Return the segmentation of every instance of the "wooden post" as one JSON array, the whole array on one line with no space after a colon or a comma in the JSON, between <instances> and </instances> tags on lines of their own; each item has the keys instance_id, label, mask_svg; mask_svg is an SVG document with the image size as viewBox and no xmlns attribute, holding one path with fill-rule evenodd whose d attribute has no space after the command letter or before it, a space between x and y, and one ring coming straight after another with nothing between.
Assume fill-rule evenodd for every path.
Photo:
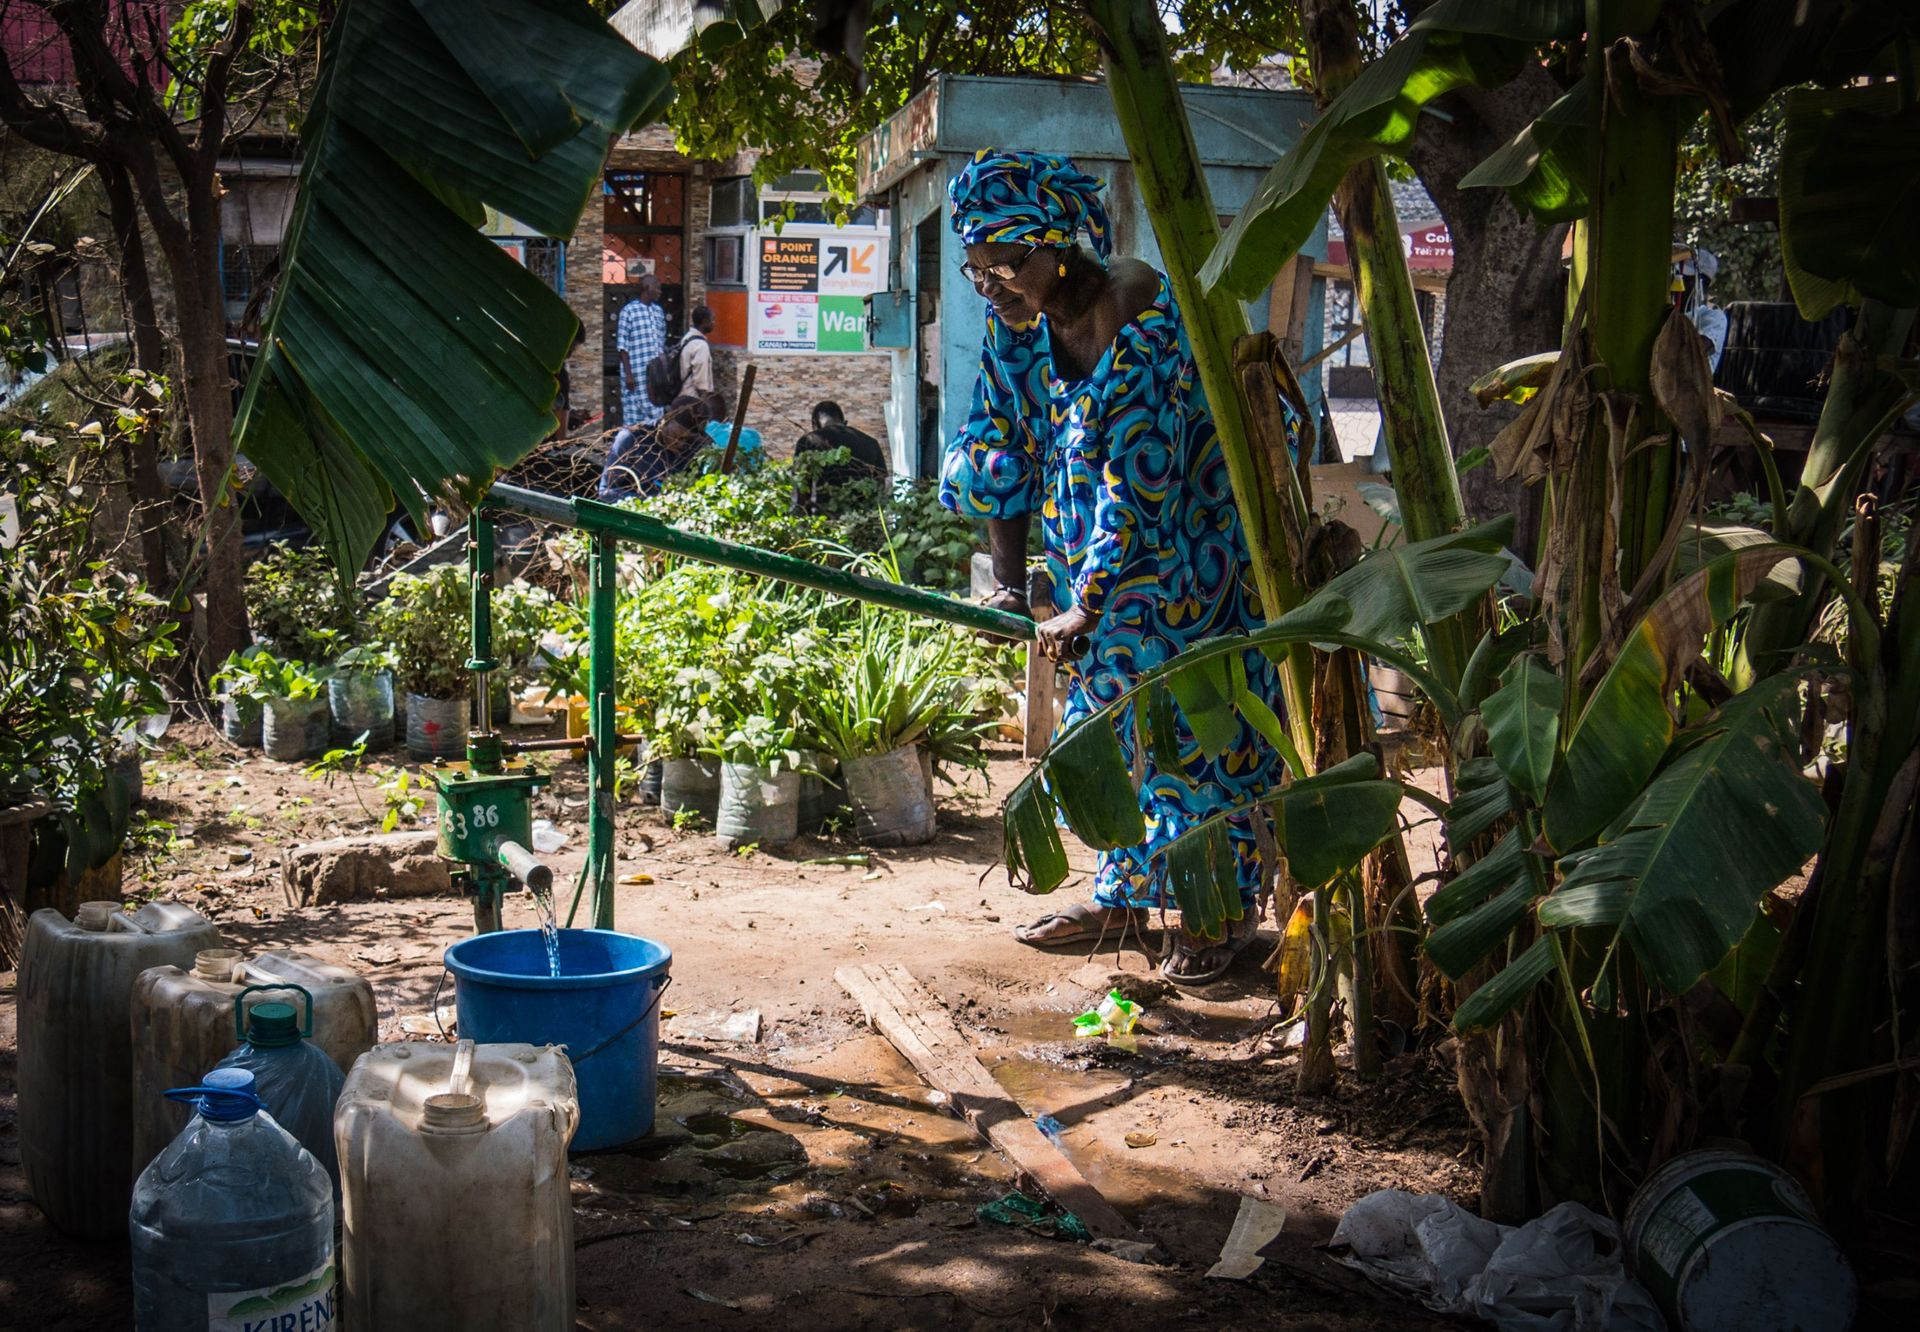
<instances>
[{"instance_id":1,"label":"wooden post","mask_svg":"<svg viewBox=\"0 0 1920 1332\"><path fill-rule=\"evenodd\" d=\"M1288 364L1304 368L1304 332L1309 309L1313 274L1311 259L1297 254L1277 274L1270 291L1268 329L1279 342Z\"/></svg>"},{"instance_id":2,"label":"wooden post","mask_svg":"<svg viewBox=\"0 0 1920 1332\"><path fill-rule=\"evenodd\" d=\"M722 474L731 474L735 466L737 443L741 432L751 396L756 374L757 365L749 363L744 370L735 413L721 466Z\"/></svg>"},{"instance_id":3,"label":"wooden post","mask_svg":"<svg viewBox=\"0 0 1920 1332\"><path fill-rule=\"evenodd\" d=\"M1043 757L1049 747L1057 716L1058 666L1040 650L1037 640L1030 640L1027 645L1025 684L1026 705L1023 720L1023 758L1033 761ZM1056 614L1051 579L1044 565L1029 570L1027 591L1030 613L1036 625Z\"/></svg>"}]
</instances>

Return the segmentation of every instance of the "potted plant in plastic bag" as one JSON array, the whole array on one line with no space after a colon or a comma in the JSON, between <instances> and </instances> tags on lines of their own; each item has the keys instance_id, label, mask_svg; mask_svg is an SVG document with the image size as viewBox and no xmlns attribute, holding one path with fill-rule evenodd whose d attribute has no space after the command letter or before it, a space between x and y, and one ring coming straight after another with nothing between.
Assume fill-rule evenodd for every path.
<instances>
[{"instance_id":1,"label":"potted plant in plastic bag","mask_svg":"<svg viewBox=\"0 0 1920 1332\"><path fill-rule=\"evenodd\" d=\"M268 758L283 762L297 762L325 751L329 733L329 714L325 691L325 674L298 660L280 659L264 652L253 660L264 694L262 724L262 748Z\"/></svg>"},{"instance_id":2,"label":"potted plant in plastic bag","mask_svg":"<svg viewBox=\"0 0 1920 1332\"><path fill-rule=\"evenodd\" d=\"M984 732L978 686L962 670L963 659L950 632L917 624L903 614L863 606L857 626L841 640L831 688L809 700L803 711L802 747L817 749L839 761L841 778L852 810L856 837L865 844L883 846L912 845L932 840L936 825L930 770L933 758L977 763L978 736Z\"/></svg>"},{"instance_id":3,"label":"potted plant in plastic bag","mask_svg":"<svg viewBox=\"0 0 1920 1332\"><path fill-rule=\"evenodd\" d=\"M697 563L670 566L640 583L621 606L615 629L618 698L633 705L651 760L661 763L660 804L668 819L690 809L712 824L717 815L720 792L719 741L733 729L725 700L734 696L726 674L738 667L738 656L727 645L755 616L758 603L750 594L751 580Z\"/></svg>"},{"instance_id":4,"label":"potted plant in plastic bag","mask_svg":"<svg viewBox=\"0 0 1920 1332\"><path fill-rule=\"evenodd\" d=\"M777 845L791 842L798 835L801 776L795 729L790 718L784 721L763 715L744 716L716 747L721 763L721 781L714 836L725 845Z\"/></svg>"},{"instance_id":5,"label":"potted plant in plastic bag","mask_svg":"<svg viewBox=\"0 0 1920 1332\"><path fill-rule=\"evenodd\" d=\"M720 716L713 710L723 685L720 674L708 666L681 667L663 687L646 732L649 752L662 760L660 804L663 815L672 820L683 811L691 811L712 825L718 814L721 774L714 738L727 733Z\"/></svg>"},{"instance_id":6,"label":"potted plant in plastic bag","mask_svg":"<svg viewBox=\"0 0 1920 1332\"><path fill-rule=\"evenodd\" d=\"M392 744L395 730L394 651L389 643L369 641L340 655L327 681L331 742L336 746L356 743L364 735L367 753L384 750Z\"/></svg>"},{"instance_id":7,"label":"potted plant in plastic bag","mask_svg":"<svg viewBox=\"0 0 1920 1332\"><path fill-rule=\"evenodd\" d=\"M262 741L262 718L267 689L259 664L261 658L272 659L266 646L256 644L231 653L211 677L210 683L220 707L220 728L227 741L244 748L259 748Z\"/></svg>"},{"instance_id":8,"label":"potted plant in plastic bag","mask_svg":"<svg viewBox=\"0 0 1920 1332\"><path fill-rule=\"evenodd\" d=\"M469 588L464 566L451 564L434 568L421 576L398 575L387 598L374 608L371 619L374 632L393 647L395 688L405 696L407 750L419 759L463 757L469 725L473 676L465 669L471 645Z\"/></svg>"}]
</instances>

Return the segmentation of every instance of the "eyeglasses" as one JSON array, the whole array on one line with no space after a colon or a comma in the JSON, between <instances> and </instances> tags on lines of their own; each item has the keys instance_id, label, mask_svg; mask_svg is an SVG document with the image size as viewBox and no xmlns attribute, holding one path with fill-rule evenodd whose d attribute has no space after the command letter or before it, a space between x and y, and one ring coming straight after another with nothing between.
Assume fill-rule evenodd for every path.
<instances>
[{"instance_id":1,"label":"eyeglasses","mask_svg":"<svg viewBox=\"0 0 1920 1332\"><path fill-rule=\"evenodd\" d=\"M977 287L989 278L1002 282L1011 281L1025 264L1040 248L1046 248L1043 244L1035 243L1015 262L993 264L977 267L969 263L962 263L959 268L964 277Z\"/></svg>"}]
</instances>

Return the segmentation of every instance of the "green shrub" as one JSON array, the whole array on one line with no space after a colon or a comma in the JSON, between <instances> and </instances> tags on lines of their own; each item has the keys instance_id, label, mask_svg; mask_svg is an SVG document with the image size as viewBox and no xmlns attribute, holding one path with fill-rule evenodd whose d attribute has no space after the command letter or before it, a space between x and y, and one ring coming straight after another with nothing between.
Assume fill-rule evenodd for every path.
<instances>
[{"instance_id":1,"label":"green shrub","mask_svg":"<svg viewBox=\"0 0 1920 1332\"><path fill-rule=\"evenodd\" d=\"M464 697L472 688L472 675L465 669L471 646L470 601L465 564L445 564L420 575L398 575L387 597L373 608L368 621L375 636L393 648L396 688L406 693L441 699Z\"/></svg>"},{"instance_id":2,"label":"green shrub","mask_svg":"<svg viewBox=\"0 0 1920 1332\"><path fill-rule=\"evenodd\" d=\"M350 645L358 629L357 598L351 586L344 583L324 551L319 546L299 549L277 542L248 568L245 589L248 614L255 636L277 656L310 662L328 662Z\"/></svg>"},{"instance_id":3,"label":"green shrub","mask_svg":"<svg viewBox=\"0 0 1920 1332\"><path fill-rule=\"evenodd\" d=\"M548 590L520 581L516 581L494 591L491 600L491 619L494 642L494 654L516 690L532 680L531 667L544 635L562 624L560 605Z\"/></svg>"},{"instance_id":4,"label":"green shrub","mask_svg":"<svg viewBox=\"0 0 1920 1332\"><path fill-rule=\"evenodd\" d=\"M0 432L0 652L0 805L37 795L52 799L59 813L58 848L71 874L105 862L125 839L128 791L112 774L113 764L134 738L139 719L167 708L157 671L172 654L176 624L168 607L135 576L111 564L97 544L88 478L106 454L103 435L77 434L64 440L18 429Z\"/></svg>"}]
</instances>

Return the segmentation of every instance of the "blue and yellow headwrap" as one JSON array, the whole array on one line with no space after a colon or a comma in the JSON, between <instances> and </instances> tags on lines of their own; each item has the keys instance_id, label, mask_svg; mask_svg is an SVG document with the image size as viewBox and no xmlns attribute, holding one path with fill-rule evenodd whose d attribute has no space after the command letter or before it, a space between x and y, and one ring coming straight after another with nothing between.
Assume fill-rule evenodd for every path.
<instances>
[{"instance_id":1,"label":"blue and yellow headwrap","mask_svg":"<svg viewBox=\"0 0 1920 1332\"><path fill-rule=\"evenodd\" d=\"M1097 257L1104 263L1112 252L1109 219L1099 197L1106 182L1082 172L1066 157L983 148L950 184L951 224L963 244L992 243L1070 245L1084 228Z\"/></svg>"}]
</instances>

